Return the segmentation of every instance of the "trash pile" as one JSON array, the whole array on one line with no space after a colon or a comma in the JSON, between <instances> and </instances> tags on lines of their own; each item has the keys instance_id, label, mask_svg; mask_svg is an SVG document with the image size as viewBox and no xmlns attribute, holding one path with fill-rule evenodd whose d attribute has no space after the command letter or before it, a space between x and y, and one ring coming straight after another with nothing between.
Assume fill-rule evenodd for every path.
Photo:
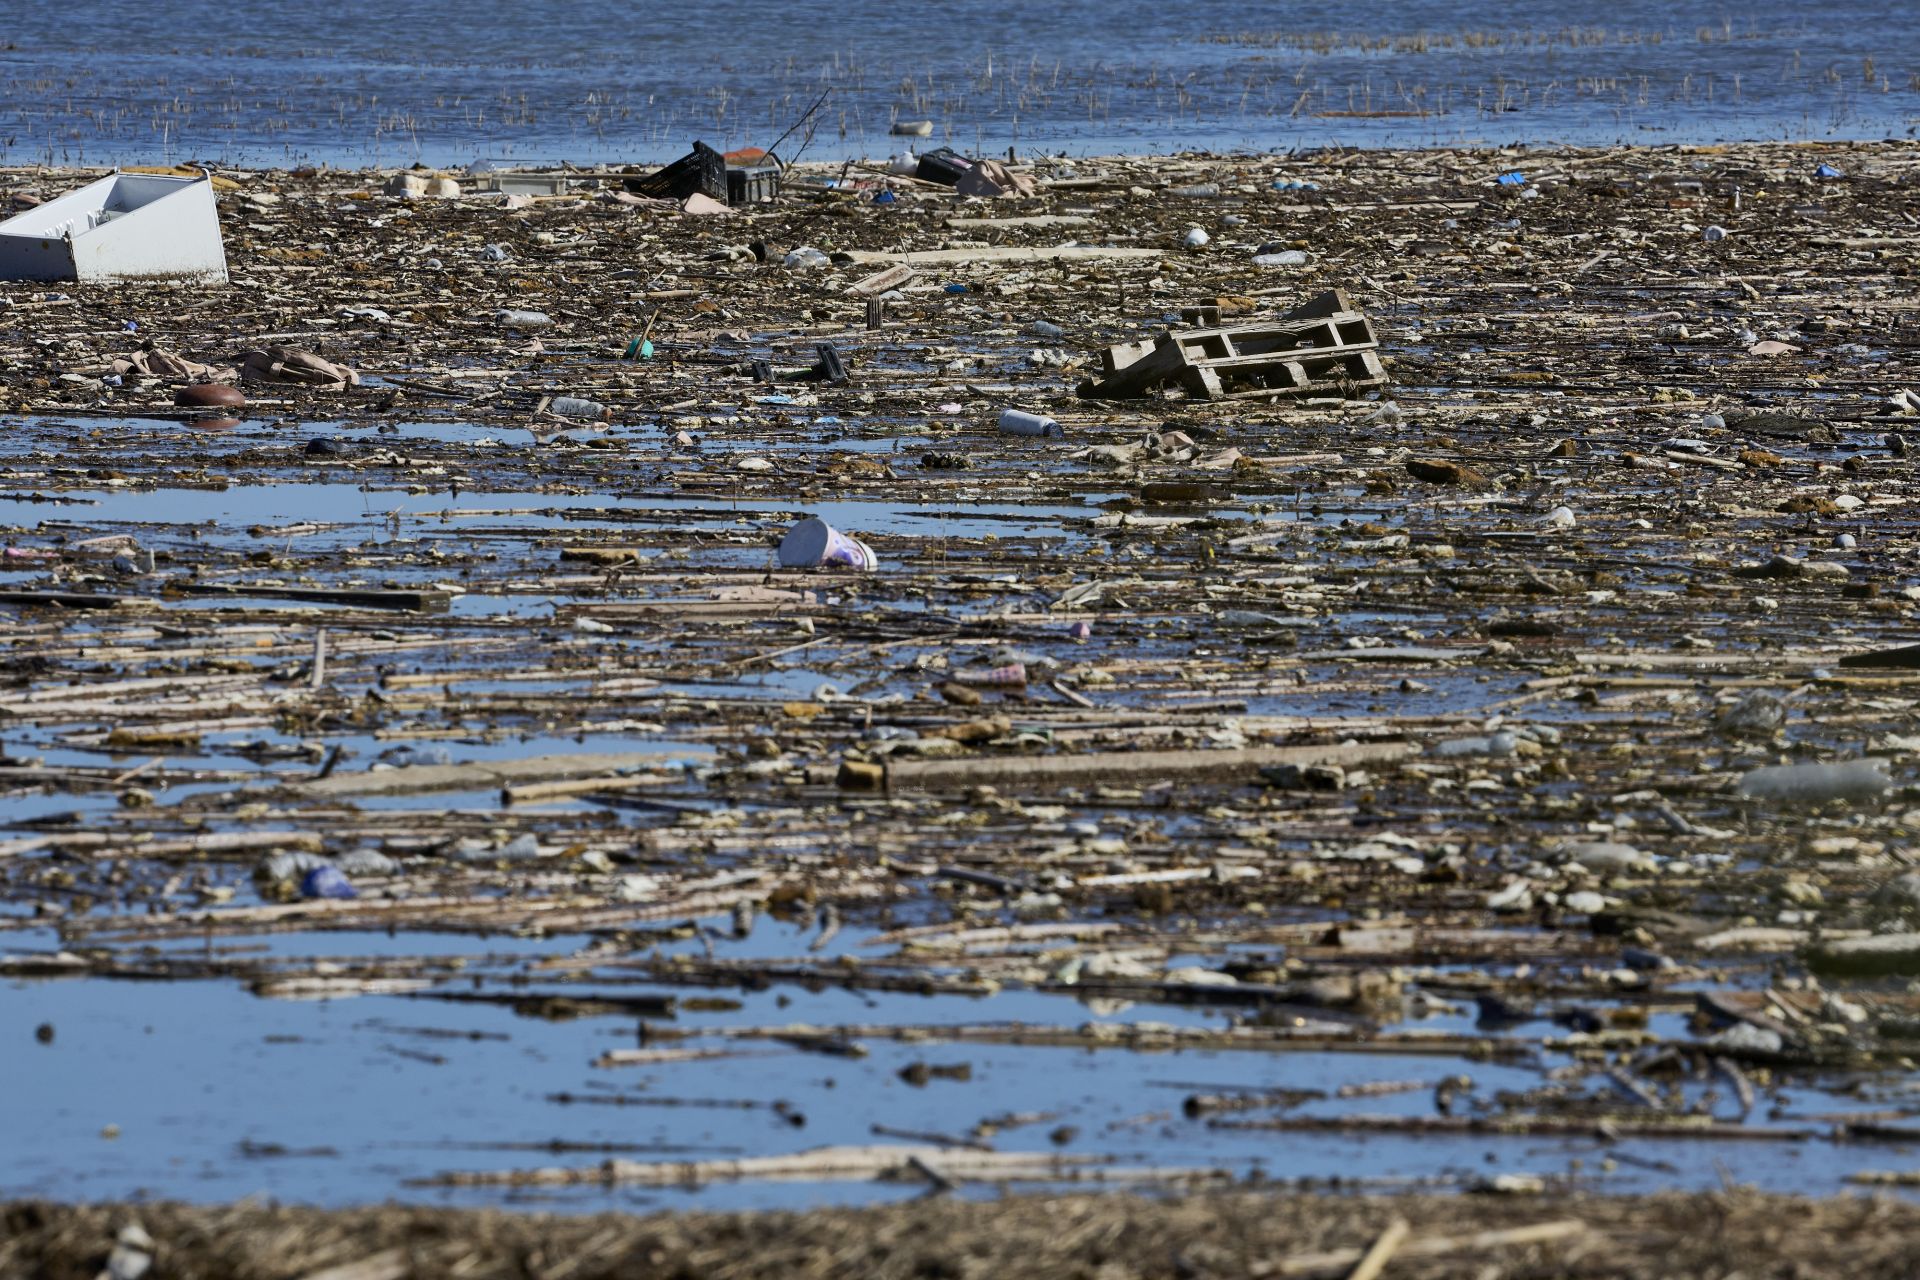
<instances>
[{"instance_id":1,"label":"trash pile","mask_svg":"<svg viewBox=\"0 0 1920 1280\"><path fill-rule=\"evenodd\" d=\"M1920 146L1893 144L1495 153L1362 153L1009 163L1034 189L979 200L891 165L785 165L777 195L706 217L611 170L445 177L459 195L385 194L393 173L219 173L231 285L4 285L0 764L0 965L21 1000L40 979L196 979L279 1000L351 1001L395 1023L522 1014L526 1047L555 1061L549 1018L604 1019L607 1043L564 1051L565 1089L473 1103L546 1107L558 1154L410 1160L391 1186L660 1188L693 1167L748 1184L802 1170L954 1182L1331 1177L1364 1134L1376 1177L1509 1192L1720 1185L1714 1162L1782 1191L1912 1182L1920 895L1909 846L1917 795L1914 428L1920 421L1911 205ZM622 1142L615 1108L716 1099L770 1121L744 1149L663 1111L669 1155L608 1163L569 1143ZM52 198L84 175L0 171L0 199ZM965 1162L927 1156L926 1088ZM1116 1074L1096 1092L1054 1067L1086 1054ZM331 934L380 939L340 958Z\"/></svg>"}]
</instances>

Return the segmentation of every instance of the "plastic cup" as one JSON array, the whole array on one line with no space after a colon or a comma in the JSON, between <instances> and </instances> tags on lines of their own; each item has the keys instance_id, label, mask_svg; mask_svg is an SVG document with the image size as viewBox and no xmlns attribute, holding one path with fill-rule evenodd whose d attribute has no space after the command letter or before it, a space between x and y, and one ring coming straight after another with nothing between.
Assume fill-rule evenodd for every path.
<instances>
[{"instance_id":1,"label":"plastic cup","mask_svg":"<svg viewBox=\"0 0 1920 1280\"><path fill-rule=\"evenodd\" d=\"M864 542L835 530L823 520L813 517L801 521L791 528L780 545L778 554L781 565L787 568L808 568L838 565L864 571L877 570L877 556Z\"/></svg>"}]
</instances>

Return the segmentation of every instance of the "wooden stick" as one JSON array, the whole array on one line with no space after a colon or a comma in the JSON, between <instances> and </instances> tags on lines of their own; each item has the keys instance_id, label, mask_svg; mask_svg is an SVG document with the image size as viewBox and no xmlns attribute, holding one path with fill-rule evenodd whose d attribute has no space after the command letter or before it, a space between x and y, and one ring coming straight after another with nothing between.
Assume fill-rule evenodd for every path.
<instances>
[{"instance_id":1,"label":"wooden stick","mask_svg":"<svg viewBox=\"0 0 1920 1280\"><path fill-rule=\"evenodd\" d=\"M1405 1240L1411 1228L1405 1219L1396 1217L1381 1233L1348 1275L1348 1280L1376 1280Z\"/></svg>"},{"instance_id":2,"label":"wooden stick","mask_svg":"<svg viewBox=\"0 0 1920 1280\"><path fill-rule=\"evenodd\" d=\"M922 1156L915 1154L908 1157L908 1166L928 1180L934 1192L940 1194L949 1193L957 1189L958 1183L931 1165Z\"/></svg>"},{"instance_id":3,"label":"wooden stick","mask_svg":"<svg viewBox=\"0 0 1920 1280\"><path fill-rule=\"evenodd\" d=\"M1563 1219L1508 1229L1487 1231L1464 1236L1424 1238L1408 1242L1396 1249L1400 1255L1409 1258L1431 1258L1457 1252L1478 1252L1501 1247L1557 1242L1585 1234L1589 1229L1583 1220ZM1271 1274L1290 1278L1345 1275L1350 1280L1359 1272L1351 1270L1365 1257L1358 1248L1297 1255L1282 1260Z\"/></svg>"},{"instance_id":4,"label":"wooden stick","mask_svg":"<svg viewBox=\"0 0 1920 1280\"><path fill-rule=\"evenodd\" d=\"M315 631L311 675L309 687L315 689L321 688L324 682L327 651L327 632L323 627Z\"/></svg>"},{"instance_id":5,"label":"wooden stick","mask_svg":"<svg viewBox=\"0 0 1920 1280\"><path fill-rule=\"evenodd\" d=\"M414 1271L405 1248L395 1248L374 1254L354 1262L329 1267L306 1274L301 1280L398 1280Z\"/></svg>"},{"instance_id":6,"label":"wooden stick","mask_svg":"<svg viewBox=\"0 0 1920 1280\"><path fill-rule=\"evenodd\" d=\"M1021 789L1128 779L1160 779L1194 773L1216 779L1248 775L1267 765L1335 763L1345 765L1392 762L1414 755L1417 748L1398 742L1288 747L1252 747L1239 749L1106 752L1076 755L977 757L889 762L886 783L894 789L946 789L988 784Z\"/></svg>"},{"instance_id":7,"label":"wooden stick","mask_svg":"<svg viewBox=\"0 0 1920 1280\"><path fill-rule=\"evenodd\" d=\"M653 773L626 775L615 775L504 787L501 792L502 804L509 806L577 795L629 790L654 786L672 785L677 779L669 775Z\"/></svg>"}]
</instances>

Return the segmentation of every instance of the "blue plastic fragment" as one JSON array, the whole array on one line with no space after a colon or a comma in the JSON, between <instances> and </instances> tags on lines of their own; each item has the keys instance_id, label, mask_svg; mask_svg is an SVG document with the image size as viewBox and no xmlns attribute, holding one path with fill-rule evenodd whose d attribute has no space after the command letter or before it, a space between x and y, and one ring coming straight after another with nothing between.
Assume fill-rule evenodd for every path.
<instances>
[{"instance_id":1,"label":"blue plastic fragment","mask_svg":"<svg viewBox=\"0 0 1920 1280\"><path fill-rule=\"evenodd\" d=\"M893 192L888 190L882 190L873 196L873 202L877 204L891 204L896 202L897 198Z\"/></svg>"},{"instance_id":2,"label":"blue plastic fragment","mask_svg":"<svg viewBox=\"0 0 1920 1280\"><path fill-rule=\"evenodd\" d=\"M1498 175L1496 180L1499 185L1516 186L1525 185L1526 181L1524 174L1518 170Z\"/></svg>"},{"instance_id":3,"label":"blue plastic fragment","mask_svg":"<svg viewBox=\"0 0 1920 1280\"><path fill-rule=\"evenodd\" d=\"M950 295L958 295L967 293L969 290L967 285L960 283L953 283L945 286L944 292Z\"/></svg>"},{"instance_id":4,"label":"blue plastic fragment","mask_svg":"<svg viewBox=\"0 0 1920 1280\"><path fill-rule=\"evenodd\" d=\"M1835 167L1828 164L1822 163L1815 169L1815 177L1822 179L1839 179L1845 176L1844 172Z\"/></svg>"},{"instance_id":5,"label":"blue plastic fragment","mask_svg":"<svg viewBox=\"0 0 1920 1280\"><path fill-rule=\"evenodd\" d=\"M357 899L357 891L346 875L337 867L328 865L314 868L303 877L300 886L300 894L307 899Z\"/></svg>"}]
</instances>

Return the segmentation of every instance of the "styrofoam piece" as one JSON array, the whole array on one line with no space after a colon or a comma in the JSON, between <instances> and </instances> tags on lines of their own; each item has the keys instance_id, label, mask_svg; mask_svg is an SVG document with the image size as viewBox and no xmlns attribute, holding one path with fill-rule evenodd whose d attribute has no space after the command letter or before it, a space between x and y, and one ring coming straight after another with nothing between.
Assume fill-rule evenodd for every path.
<instances>
[{"instance_id":1,"label":"styrofoam piece","mask_svg":"<svg viewBox=\"0 0 1920 1280\"><path fill-rule=\"evenodd\" d=\"M864 542L839 532L818 517L810 517L794 525L783 539L778 552L780 563L787 568L807 568L838 565L865 571L875 571L878 563L876 555Z\"/></svg>"},{"instance_id":2,"label":"styrofoam piece","mask_svg":"<svg viewBox=\"0 0 1920 1280\"><path fill-rule=\"evenodd\" d=\"M126 279L167 279L225 283L228 277L212 181L159 175L115 173L0 223L0 278L16 280L102 282Z\"/></svg>"}]
</instances>

